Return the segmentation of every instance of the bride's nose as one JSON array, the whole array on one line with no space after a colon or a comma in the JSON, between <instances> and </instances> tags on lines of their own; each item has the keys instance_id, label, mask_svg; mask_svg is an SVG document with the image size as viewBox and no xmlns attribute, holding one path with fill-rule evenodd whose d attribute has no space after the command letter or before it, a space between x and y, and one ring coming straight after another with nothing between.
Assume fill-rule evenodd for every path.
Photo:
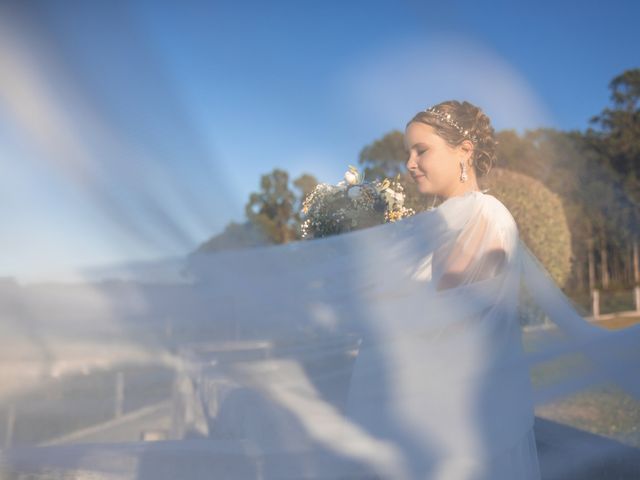
<instances>
[{"instance_id":1,"label":"bride's nose","mask_svg":"<svg viewBox=\"0 0 640 480\"><path fill-rule=\"evenodd\" d=\"M409 154L407 159L405 163L406 169L410 171L413 169L411 168L416 166L416 163L414 159L412 154Z\"/></svg>"}]
</instances>

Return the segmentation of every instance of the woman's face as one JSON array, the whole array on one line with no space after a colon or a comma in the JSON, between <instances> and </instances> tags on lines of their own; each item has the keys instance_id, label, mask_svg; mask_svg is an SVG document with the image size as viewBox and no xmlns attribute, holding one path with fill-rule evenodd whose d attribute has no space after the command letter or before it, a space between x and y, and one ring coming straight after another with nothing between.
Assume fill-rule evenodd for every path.
<instances>
[{"instance_id":1,"label":"woman's face","mask_svg":"<svg viewBox=\"0 0 640 480\"><path fill-rule=\"evenodd\" d=\"M419 122L412 122L406 128L404 140L404 145L407 158L406 166L420 192L424 194L436 194L446 197L458 187L460 172L460 163L461 156L458 148L452 147L441 137L437 133L433 127Z\"/></svg>"}]
</instances>

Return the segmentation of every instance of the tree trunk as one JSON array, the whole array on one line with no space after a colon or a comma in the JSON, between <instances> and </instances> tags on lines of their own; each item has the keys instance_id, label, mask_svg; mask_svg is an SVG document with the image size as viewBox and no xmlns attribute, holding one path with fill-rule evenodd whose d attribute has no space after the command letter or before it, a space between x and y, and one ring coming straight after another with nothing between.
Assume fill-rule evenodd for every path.
<instances>
[{"instance_id":1,"label":"tree trunk","mask_svg":"<svg viewBox=\"0 0 640 480\"><path fill-rule=\"evenodd\" d=\"M596 274L595 267L594 248L594 244L593 239L588 239L588 262L589 284L589 292L593 291L596 287Z\"/></svg>"},{"instance_id":2,"label":"tree trunk","mask_svg":"<svg viewBox=\"0 0 640 480\"><path fill-rule=\"evenodd\" d=\"M623 269L620 265L620 260L619 251L615 251L613 256L611 260L611 278L613 283L620 284L623 280L624 274Z\"/></svg>"},{"instance_id":3,"label":"tree trunk","mask_svg":"<svg viewBox=\"0 0 640 480\"><path fill-rule=\"evenodd\" d=\"M600 239L600 251L601 269L602 289L609 289L610 279L608 268L608 260L607 253L606 238L604 233L602 233Z\"/></svg>"},{"instance_id":4,"label":"tree trunk","mask_svg":"<svg viewBox=\"0 0 640 480\"><path fill-rule=\"evenodd\" d=\"M633 281L635 285L639 285L640 283L639 252L638 237L634 237L633 246Z\"/></svg>"},{"instance_id":5,"label":"tree trunk","mask_svg":"<svg viewBox=\"0 0 640 480\"><path fill-rule=\"evenodd\" d=\"M576 262L576 288L578 291L582 291L585 289L584 274L584 262L580 260Z\"/></svg>"},{"instance_id":6,"label":"tree trunk","mask_svg":"<svg viewBox=\"0 0 640 480\"><path fill-rule=\"evenodd\" d=\"M627 280L629 284L633 286L635 282L634 275L634 240L632 239L629 247L629 251L627 265Z\"/></svg>"}]
</instances>

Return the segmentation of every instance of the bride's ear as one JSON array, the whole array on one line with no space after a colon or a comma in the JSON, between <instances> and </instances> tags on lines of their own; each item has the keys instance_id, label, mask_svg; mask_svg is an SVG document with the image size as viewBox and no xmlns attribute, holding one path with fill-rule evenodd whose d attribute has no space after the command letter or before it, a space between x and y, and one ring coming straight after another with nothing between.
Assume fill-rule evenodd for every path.
<instances>
[{"instance_id":1,"label":"bride's ear","mask_svg":"<svg viewBox=\"0 0 640 480\"><path fill-rule=\"evenodd\" d=\"M466 159L470 159L473 155L474 147L473 143L470 141L465 139L458 147L458 148L462 153L462 154Z\"/></svg>"}]
</instances>

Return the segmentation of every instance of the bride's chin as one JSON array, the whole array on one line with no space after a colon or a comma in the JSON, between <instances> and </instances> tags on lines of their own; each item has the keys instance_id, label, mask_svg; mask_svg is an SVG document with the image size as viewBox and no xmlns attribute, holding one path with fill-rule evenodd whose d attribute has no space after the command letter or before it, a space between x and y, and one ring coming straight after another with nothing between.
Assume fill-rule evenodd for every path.
<instances>
[{"instance_id":1,"label":"bride's chin","mask_svg":"<svg viewBox=\"0 0 640 480\"><path fill-rule=\"evenodd\" d=\"M418 190L421 194L426 195L433 195L433 190L430 186L422 184L419 184L418 186Z\"/></svg>"}]
</instances>

